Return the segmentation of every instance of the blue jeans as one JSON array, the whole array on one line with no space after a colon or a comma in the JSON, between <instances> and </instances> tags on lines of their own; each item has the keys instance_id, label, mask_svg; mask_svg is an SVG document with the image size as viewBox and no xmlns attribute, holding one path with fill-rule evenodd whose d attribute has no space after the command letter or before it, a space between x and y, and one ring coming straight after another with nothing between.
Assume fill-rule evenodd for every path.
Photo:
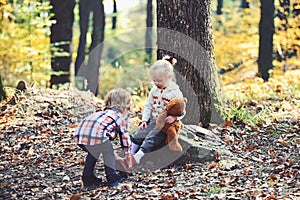
<instances>
[{"instance_id":1,"label":"blue jeans","mask_svg":"<svg viewBox=\"0 0 300 200\"><path fill-rule=\"evenodd\" d=\"M79 144L79 145L82 149L88 153L85 160L83 172L83 176L94 176L94 169L98 158L99 158L101 152L102 154L104 163L104 167L106 176L108 182L114 182L117 176L116 172L116 168L114 152L113 147L111 141L108 140L101 144L95 145L85 145Z\"/></svg>"},{"instance_id":2,"label":"blue jeans","mask_svg":"<svg viewBox=\"0 0 300 200\"><path fill-rule=\"evenodd\" d=\"M154 147L156 147L160 145L164 142L166 138L166 134L161 131L161 129L157 128L156 125L156 119L155 121L154 119L149 122L147 127L141 130L137 130L132 136L131 134L131 141L136 144L141 145L140 149L145 153L148 153L152 151Z\"/></svg>"}]
</instances>

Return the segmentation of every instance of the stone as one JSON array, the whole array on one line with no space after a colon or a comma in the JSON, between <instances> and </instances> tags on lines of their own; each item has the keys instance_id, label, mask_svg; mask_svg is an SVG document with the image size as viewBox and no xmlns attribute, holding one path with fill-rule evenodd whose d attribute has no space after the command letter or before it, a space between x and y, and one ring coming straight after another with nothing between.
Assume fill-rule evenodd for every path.
<instances>
[{"instance_id":1,"label":"stone","mask_svg":"<svg viewBox=\"0 0 300 200\"><path fill-rule=\"evenodd\" d=\"M194 125L184 125L183 129L179 133L179 142L183 148L183 152L174 152L169 150L168 146L164 143L158 148L152 152L146 153L141 162L134 170L138 170L145 171L161 169L170 165L184 165L188 163L191 163L215 161L217 154L222 155L220 154L232 155L232 153L227 149L218 136L211 131L207 129ZM151 165L147 164L150 160Z\"/></svg>"}]
</instances>

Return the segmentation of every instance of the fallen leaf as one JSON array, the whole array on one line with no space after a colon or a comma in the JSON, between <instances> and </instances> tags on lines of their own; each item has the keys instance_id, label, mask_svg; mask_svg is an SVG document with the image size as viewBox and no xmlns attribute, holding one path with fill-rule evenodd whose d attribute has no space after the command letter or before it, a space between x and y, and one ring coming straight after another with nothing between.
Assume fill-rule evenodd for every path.
<instances>
[{"instance_id":1,"label":"fallen leaf","mask_svg":"<svg viewBox=\"0 0 300 200\"><path fill-rule=\"evenodd\" d=\"M70 200L80 200L81 199L81 195L79 194L73 194L70 198Z\"/></svg>"}]
</instances>

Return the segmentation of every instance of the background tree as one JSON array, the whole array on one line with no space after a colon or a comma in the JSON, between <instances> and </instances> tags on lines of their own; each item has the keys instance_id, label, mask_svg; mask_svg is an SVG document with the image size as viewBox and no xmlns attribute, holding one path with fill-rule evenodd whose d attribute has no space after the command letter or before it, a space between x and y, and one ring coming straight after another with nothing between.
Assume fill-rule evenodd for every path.
<instances>
[{"instance_id":1,"label":"background tree","mask_svg":"<svg viewBox=\"0 0 300 200\"><path fill-rule=\"evenodd\" d=\"M113 0L113 9L112 24L112 28L113 30L116 29L117 19L117 5L116 0Z\"/></svg>"},{"instance_id":2,"label":"background tree","mask_svg":"<svg viewBox=\"0 0 300 200\"><path fill-rule=\"evenodd\" d=\"M152 48L147 48L152 46L152 41L153 43L152 36L153 38L152 28L148 28L146 31L146 52L147 55L146 60L147 62L151 62L152 56ZM153 27L153 4L152 0L147 0L147 12L146 23L146 27Z\"/></svg>"},{"instance_id":3,"label":"background tree","mask_svg":"<svg viewBox=\"0 0 300 200\"><path fill-rule=\"evenodd\" d=\"M63 72L63 74L57 75L58 74L51 75L50 86L59 84L69 82L69 75L70 67L72 60L71 53L71 49L70 47L73 35L73 30L72 30L74 19L74 14L73 10L76 4L75 0L67 0L63 1L57 0L51 0L50 2L52 6L51 13L55 14L52 19L56 21L56 23L52 24L51 29L50 41L52 46L51 51L52 52L51 65L52 70L56 72Z\"/></svg>"},{"instance_id":4,"label":"background tree","mask_svg":"<svg viewBox=\"0 0 300 200\"><path fill-rule=\"evenodd\" d=\"M15 1L11 2L1 1L0 4L0 68L3 84L7 87L14 87L19 80L24 80L31 83L32 82L39 86L46 86L50 79L51 66L50 63L51 57L49 41L51 22L49 12L51 6L49 1L29 0L31 1Z\"/></svg>"},{"instance_id":5,"label":"background tree","mask_svg":"<svg viewBox=\"0 0 300 200\"><path fill-rule=\"evenodd\" d=\"M222 15L222 14L223 0L217 0L217 7L216 14L218 15Z\"/></svg>"},{"instance_id":6,"label":"background tree","mask_svg":"<svg viewBox=\"0 0 300 200\"><path fill-rule=\"evenodd\" d=\"M241 3L240 8L246 9L244 8L250 8L249 1L250 0L241 0Z\"/></svg>"},{"instance_id":7,"label":"background tree","mask_svg":"<svg viewBox=\"0 0 300 200\"><path fill-rule=\"evenodd\" d=\"M80 38L75 65L75 72L76 76L80 75L86 78L88 84L87 88L96 95L98 94L98 83L100 63L102 51L102 45L98 45L103 42L104 38L105 16L104 10L104 6L102 0L79 0L80 30ZM86 51L87 42L86 39L90 17L91 12L92 14L92 25L93 27L91 37L91 43L88 51ZM89 53L88 60L87 64L85 64L85 60L86 52Z\"/></svg>"},{"instance_id":8,"label":"background tree","mask_svg":"<svg viewBox=\"0 0 300 200\"><path fill-rule=\"evenodd\" d=\"M175 66L177 72L177 81L184 94L184 96L188 98L187 113L184 119L185 123L198 124L200 121L204 127L207 127L211 121L214 108L213 103L217 98L218 93L217 86L217 79L215 71L215 64L213 51L213 47L211 9L211 0L194 1L160 0L157 0L157 10L158 38L157 42L158 46L158 57L161 58L163 54L173 55L177 58L178 62ZM168 30L171 30L175 32L169 32Z\"/></svg>"},{"instance_id":9,"label":"background tree","mask_svg":"<svg viewBox=\"0 0 300 200\"><path fill-rule=\"evenodd\" d=\"M6 100L6 94L3 88L3 86L1 76L0 77L0 101L4 100L5 98Z\"/></svg>"},{"instance_id":10,"label":"background tree","mask_svg":"<svg viewBox=\"0 0 300 200\"><path fill-rule=\"evenodd\" d=\"M273 45L274 23L274 12L275 8L274 4L274 0L271 0L267 1L261 0L261 16L259 24L259 43L258 68L260 76L262 77L264 81L268 81L269 77L270 77L269 70L273 68Z\"/></svg>"}]
</instances>

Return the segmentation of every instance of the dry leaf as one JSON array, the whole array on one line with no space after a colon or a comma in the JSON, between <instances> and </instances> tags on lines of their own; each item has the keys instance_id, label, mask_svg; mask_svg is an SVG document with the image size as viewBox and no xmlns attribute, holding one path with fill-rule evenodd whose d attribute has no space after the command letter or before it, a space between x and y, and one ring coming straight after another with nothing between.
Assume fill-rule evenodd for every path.
<instances>
[{"instance_id":1,"label":"dry leaf","mask_svg":"<svg viewBox=\"0 0 300 200\"><path fill-rule=\"evenodd\" d=\"M81 199L81 195L79 194L73 194L70 198L70 200L80 200Z\"/></svg>"}]
</instances>

